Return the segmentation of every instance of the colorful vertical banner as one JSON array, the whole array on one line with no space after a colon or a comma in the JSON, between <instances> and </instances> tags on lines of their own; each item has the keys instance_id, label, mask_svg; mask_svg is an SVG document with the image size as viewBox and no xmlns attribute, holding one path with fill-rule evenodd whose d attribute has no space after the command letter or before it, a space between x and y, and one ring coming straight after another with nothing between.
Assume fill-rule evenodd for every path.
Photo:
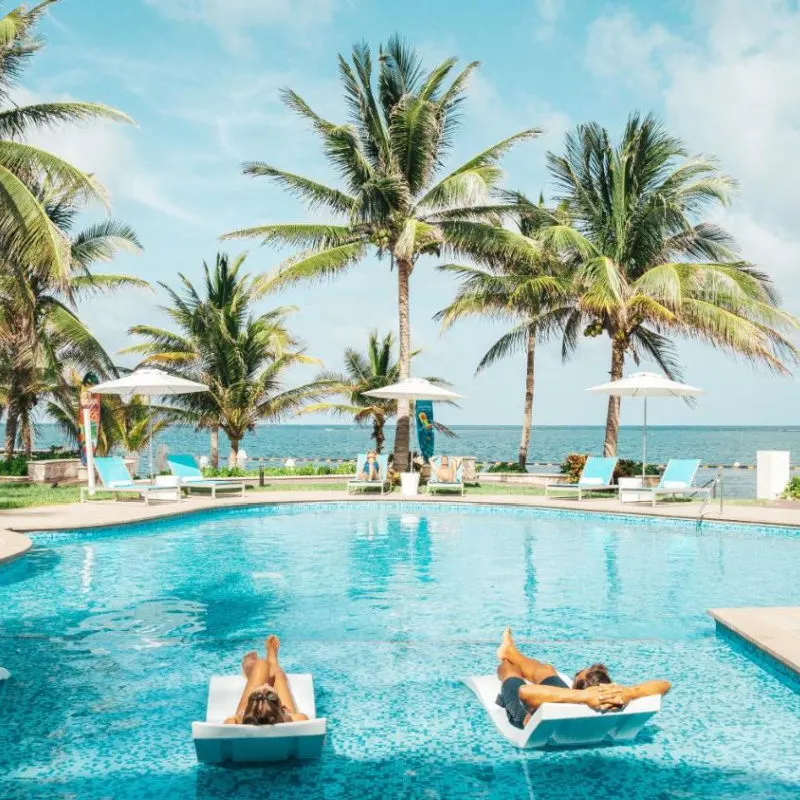
<instances>
[{"instance_id":1,"label":"colorful vertical banner","mask_svg":"<svg viewBox=\"0 0 800 800\"><path fill-rule=\"evenodd\" d=\"M91 388L98 383L97 378L90 372L84 379L81 387L79 401L78 418L79 443L81 464L86 466L87 462L84 417L84 411L89 410L92 454L96 453L99 425L100 421L101 401L100 397L91 393Z\"/></svg>"},{"instance_id":2,"label":"colorful vertical banner","mask_svg":"<svg viewBox=\"0 0 800 800\"><path fill-rule=\"evenodd\" d=\"M429 400L417 400L415 403L415 410L417 438L421 455L426 463L433 456L435 440L434 433L434 421L433 402Z\"/></svg>"}]
</instances>

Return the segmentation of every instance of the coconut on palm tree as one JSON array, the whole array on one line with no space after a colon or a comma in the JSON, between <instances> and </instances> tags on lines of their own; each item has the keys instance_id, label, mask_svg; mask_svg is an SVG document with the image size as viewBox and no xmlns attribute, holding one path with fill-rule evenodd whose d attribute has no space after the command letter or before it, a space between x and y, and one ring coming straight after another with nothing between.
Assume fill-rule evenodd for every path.
<instances>
[{"instance_id":1,"label":"coconut on palm tree","mask_svg":"<svg viewBox=\"0 0 800 800\"><path fill-rule=\"evenodd\" d=\"M342 180L339 188L259 162L244 164L245 174L268 177L302 200L309 209L325 209L333 218L325 223L268 224L236 231L227 236L260 238L269 245L299 247L300 251L282 263L270 280L277 285L337 277L371 252L386 258L396 272L399 327L399 380L409 377L411 350L409 306L409 283L412 272L422 256L450 255L491 258L529 251L528 242L494 223L505 210L492 196L502 177L498 162L513 145L539 133L531 128L504 139L452 170L444 169L445 158L455 143L459 108L464 98L467 81L478 62L470 63L451 79L458 60L449 58L431 70L426 70L416 52L394 36L379 52L375 70L368 45L355 45L350 61L339 56L339 71L350 120L346 123L331 122L318 115L296 92L288 90L282 95L286 105L307 121L320 138L325 156ZM409 456L409 403L401 400L398 407L394 462L398 470L407 469Z\"/></svg>"},{"instance_id":2,"label":"coconut on palm tree","mask_svg":"<svg viewBox=\"0 0 800 800\"><path fill-rule=\"evenodd\" d=\"M536 259L503 259L490 266L443 265L439 268L459 276L460 285L454 300L435 316L446 329L465 317L482 316L513 323L512 327L501 336L482 357L477 367L476 374L511 355L521 352L525 355L525 388L521 437L518 453L518 463L523 469L527 463L533 416L535 381L535 356L537 340L548 338L560 328L565 311L571 309L571 283L568 265L563 262L554 248L538 240L538 232L542 225L543 197L536 205L521 193L509 193L506 197L518 207L512 217L520 234L531 240L532 247L539 248ZM563 218L563 213L556 210L547 214Z\"/></svg>"},{"instance_id":3,"label":"coconut on palm tree","mask_svg":"<svg viewBox=\"0 0 800 800\"><path fill-rule=\"evenodd\" d=\"M6 410L6 454L10 458L19 437L26 453L32 450L33 412L40 401L59 392L70 368L78 371L93 370L104 376L116 375L114 363L77 313L77 301L98 292L108 292L124 287L148 287L147 282L128 275L96 273L92 268L96 262L110 261L119 250L138 252L141 247L132 229L123 223L108 219L71 235L71 231L84 207L73 190L56 190L48 180L41 179L33 194L44 209L51 223L66 243L69 257L66 273L58 276L44 263L6 260L0 273L0 375L3 388L0 398Z\"/></svg>"},{"instance_id":4,"label":"coconut on palm tree","mask_svg":"<svg viewBox=\"0 0 800 800\"><path fill-rule=\"evenodd\" d=\"M72 279L70 245L49 215L37 191L41 176L46 175L49 182L78 201L106 201L105 192L96 179L54 155L27 142L31 132L63 123L96 119L131 122L127 115L102 104L82 102L42 102L26 105L15 104L12 96L21 75L32 57L44 44L35 29L48 8L59 0L45 0L30 7L21 5L0 18L0 190L3 200L0 210L0 240L2 244L0 258L26 264L37 264L66 286Z\"/></svg>"},{"instance_id":5,"label":"coconut on palm tree","mask_svg":"<svg viewBox=\"0 0 800 800\"><path fill-rule=\"evenodd\" d=\"M345 372L326 371L319 374L317 380L327 394L338 395L344 399L339 402L327 401L310 404L302 410L303 414L322 412L352 417L356 425L371 424L372 428L371 437L374 441L376 451L382 454L385 441L384 429L387 422L396 417L398 403L397 399L383 399L366 396L366 392L394 384L399 381L400 366L394 354L395 339L392 333L387 333L381 338L376 330L369 334L367 350L363 353L353 348L347 348L344 355ZM426 379L438 385L447 385L443 379L430 377ZM439 431L452 435L451 431L438 423L434 423ZM420 351L413 351L411 355L412 359Z\"/></svg>"},{"instance_id":6,"label":"coconut on palm tree","mask_svg":"<svg viewBox=\"0 0 800 800\"><path fill-rule=\"evenodd\" d=\"M574 350L582 333L587 336L607 335L611 344L610 379L621 379L626 359L652 358L669 375L678 378L673 336L696 339L784 373L799 353L787 336L799 326L797 320L779 308L780 297L766 275L741 258L731 235L707 218L710 212L729 203L734 184L709 158L691 157L682 141L668 134L654 116L631 115L619 143L613 144L608 132L596 123L582 124L566 136L564 155L549 153L546 161L557 188L557 200L566 211L567 221L540 211L543 223L539 236L573 265L574 309L564 317L564 354ZM613 396L609 400L604 446L605 455L616 454L620 400Z\"/></svg>"},{"instance_id":7,"label":"coconut on palm tree","mask_svg":"<svg viewBox=\"0 0 800 800\"><path fill-rule=\"evenodd\" d=\"M240 270L246 256L240 256L231 263L226 254L218 254L213 270L204 262L204 293L199 292L184 275L179 274L182 292L160 283L172 302L163 309L175 324L175 330L146 325L133 326L129 332L146 340L124 351L144 356L142 363L166 367L173 373L208 386L209 392L176 396L170 400L195 427L224 431L230 442L230 464L235 466L241 440L259 422L280 420L320 397L320 387L315 383L289 388L284 387L286 372L298 364L319 363L307 355L297 339L288 331L287 320L294 307L283 306L259 313L253 308L266 292L264 283Z\"/></svg>"}]
</instances>

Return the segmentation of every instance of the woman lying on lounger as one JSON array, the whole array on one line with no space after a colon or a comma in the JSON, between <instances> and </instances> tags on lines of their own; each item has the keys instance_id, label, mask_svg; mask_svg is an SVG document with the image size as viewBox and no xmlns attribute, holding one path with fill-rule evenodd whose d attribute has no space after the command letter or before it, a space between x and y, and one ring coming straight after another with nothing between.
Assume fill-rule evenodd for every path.
<instances>
[{"instance_id":1,"label":"woman lying on lounger","mask_svg":"<svg viewBox=\"0 0 800 800\"><path fill-rule=\"evenodd\" d=\"M289 685L286 675L279 663L278 656L280 642L277 636L271 634L266 640L266 659L259 659L255 650L244 655L242 669L247 681L235 714L225 720L226 724L268 725L307 720L308 716L298 712Z\"/></svg>"},{"instance_id":2,"label":"woman lying on lounger","mask_svg":"<svg viewBox=\"0 0 800 800\"><path fill-rule=\"evenodd\" d=\"M541 703L564 703L585 704L598 711L619 711L636 698L654 695L665 695L671 688L670 682L663 680L653 680L631 687L613 684L607 669L603 664L595 664L577 672L571 688L561 679L552 665L524 656L515 645L510 628L506 628L497 655L500 664L496 673L501 682L501 691L496 703L505 709L509 722L522 730Z\"/></svg>"},{"instance_id":3,"label":"woman lying on lounger","mask_svg":"<svg viewBox=\"0 0 800 800\"><path fill-rule=\"evenodd\" d=\"M455 483L456 479L458 464L458 460L445 455L440 457L440 463L435 475L437 481L441 483Z\"/></svg>"},{"instance_id":4,"label":"woman lying on lounger","mask_svg":"<svg viewBox=\"0 0 800 800\"><path fill-rule=\"evenodd\" d=\"M377 452L374 450L370 450L366 455L365 461L363 467L362 472L357 476L357 480L361 480L373 482L380 479L380 467L377 460Z\"/></svg>"}]
</instances>

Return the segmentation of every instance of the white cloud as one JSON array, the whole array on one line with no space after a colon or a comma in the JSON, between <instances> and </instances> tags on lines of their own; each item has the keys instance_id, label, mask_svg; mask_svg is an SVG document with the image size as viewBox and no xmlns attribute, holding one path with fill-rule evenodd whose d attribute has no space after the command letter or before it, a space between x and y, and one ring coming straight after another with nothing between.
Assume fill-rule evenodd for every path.
<instances>
[{"instance_id":1,"label":"white cloud","mask_svg":"<svg viewBox=\"0 0 800 800\"><path fill-rule=\"evenodd\" d=\"M297 31L312 25L320 25L330 22L339 0L144 0L170 19L192 21L207 25L219 34L224 44L233 50L251 45L250 36L254 29L272 27L276 29L288 26Z\"/></svg>"},{"instance_id":2,"label":"white cloud","mask_svg":"<svg viewBox=\"0 0 800 800\"><path fill-rule=\"evenodd\" d=\"M556 24L562 15L566 5L566 0L534 0L534 6L537 17L537 29L535 33L535 38L540 41L548 39L554 34Z\"/></svg>"}]
</instances>

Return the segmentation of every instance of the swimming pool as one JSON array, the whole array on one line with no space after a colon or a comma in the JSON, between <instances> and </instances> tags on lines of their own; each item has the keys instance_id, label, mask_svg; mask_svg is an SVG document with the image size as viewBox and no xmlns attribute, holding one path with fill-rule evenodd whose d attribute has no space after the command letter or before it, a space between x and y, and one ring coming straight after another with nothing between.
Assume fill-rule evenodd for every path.
<instances>
[{"instance_id":1,"label":"swimming pool","mask_svg":"<svg viewBox=\"0 0 800 800\"><path fill-rule=\"evenodd\" d=\"M715 636L708 606L799 604L800 535L790 531L676 524L537 510L377 502L230 509L105 530L37 535L30 556L0 571L0 663L14 673L0 702L0 798L356 798L796 798L800 790L797 763L800 734L800 695ZM516 751L499 736L459 677L493 670L495 647L504 624L511 624L520 643L568 672L602 659L621 682L666 676L675 685L664 706L634 745L567 752ZM314 672L319 712L328 718L329 734L322 760L258 769L198 767L189 724L203 716L209 675L236 672L243 652L260 646L269 631L279 632L286 669Z\"/></svg>"}]
</instances>

